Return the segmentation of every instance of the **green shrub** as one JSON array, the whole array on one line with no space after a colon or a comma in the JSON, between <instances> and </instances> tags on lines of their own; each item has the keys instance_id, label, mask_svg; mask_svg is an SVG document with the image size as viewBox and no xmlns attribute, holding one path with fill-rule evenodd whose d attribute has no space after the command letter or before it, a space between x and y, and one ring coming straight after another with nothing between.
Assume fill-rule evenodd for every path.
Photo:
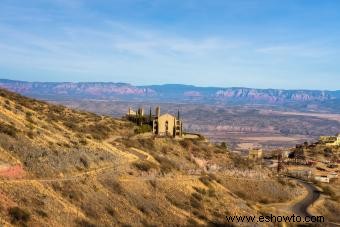
<instances>
[{"instance_id":1,"label":"green shrub","mask_svg":"<svg viewBox=\"0 0 340 227\"><path fill-rule=\"evenodd\" d=\"M191 206L194 208L198 209L202 207L201 202L194 197L191 197L190 202Z\"/></svg>"},{"instance_id":2,"label":"green shrub","mask_svg":"<svg viewBox=\"0 0 340 227\"><path fill-rule=\"evenodd\" d=\"M82 220L78 220L76 221L77 225L77 226L82 227L96 227L96 225L84 219L80 219Z\"/></svg>"},{"instance_id":3,"label":"green shrub","mask_svg":"<svg viewBox=\"0 0 340 227\"><path fill-rule=\"evenodd\" d=\"M335 194L333 190L328 186L324 186L323 188L322 186L323 192L324 194L329 196L333 198L334 196L335 198Z\"/></svg>"},{"instance_id":4,"label":"green shrub","mask_svg":"<svg viewBox=\"0 0 340 227\"><path fill-rule=\"evenodd\" d=\"M48 215L45 211L41 210L36 210L36 213L40 216L44 218L47 218L48 216Z\"/></svg>"},{"instance_id":5,"label":"green shrub","mask_svg":"<svg viewBox=\"0 0 340 227\"><path fill-rule=\"evenodd\" d=\"M211 182L211 179L207 176L203 176L198 179L204 184L204 185L209 186Z\"/></svg>"},{"instance_id":6,"label":"green shrub","mask_svg":"<svg viewBox=\"0 0 340 227\"><path fill-rule=\"evenodd\" d=\"M115 217L116 215L116 211L111 207L106 207L105 209L108 214L112 217Z\"/></svg>"},{"instance_id":7,"label":"green shrub","mask_svg":"<svg viewBox=\"0 0 340 227\"><path fill-rule=\"evenodd\" d=\"M75 123L71 121L67 121L63 123L65 126L72 130L77 130L78 128L76 123L75 125Z\"/></svg>"},{"instance_id":8,"label":"green shrub","mask_svg":"<svg viewBox=\"0 0 340 227\"><path fill-rule=\"evenodd\" d=\"M85 157L80 157L80 162L83 164L85 168L89 168L90 165L88 159Z\"/></svg>"},{"instance_id":9,"label":"green shrub","mask_svg":"<svg viewBox=\"0 0 340 227\"><path fill-rule=\"evenodd\" d=\"M236 195L241 198L245 199L247 197L245 193L240 191L235 192Z\"/></svg>"},{"instance_id":10,"label":"green shrub","mask_svg":"<svg viewBox=\"0 0 340 227\"><path fill-rule=\"evenodd\" d=\"M199 193L203 195L207 194L207 191L203 188L193 187L194 190Z\"/></svg>"},{"instance_id":11,"label":"green shrub","mask_svg":"<svg viewBox=\"0 0 340 227\"><path fill-rule=\"evenodd\" d=\"M30 217L30 216L29 212L18 207L14 207L10 208L8 212L9 212L9 216L11 217L11 222L14 223L25 223L29 221Z\"/></svg>"},{"instance_id":12,"label":"green shrub","mask_svg":"<svg viewBox=\"0 0 340 227\"><path fill-rule=\"evenodd\" d=\"M135 134L140 134L150 132L152 131L152 127L149 125L142 125L135 129Z\"/></svg>"},{"instance_id":13,"label":"green shrub","mask_svg":"<svg viewBox=\"0 0 340 227\"><path fill-rule=\"evenodd\" d=\"M22 111L23 109L23 107L22 106L17 104L15 107L18 111Z\"/></svg>"},{"instance_id":14,"label":"green shrub","mask_svg":"<svg viewBox=\"0 0 340 227\"><path fill-rule=\"evenodd\" d=\"M31 139L35 138L34 137L34 132L33 131L29 131L28 133L27 131L27 136Z\"/></svg>"},{"instance_id":15,"label":"green shrub","mask_svg":"<svg viewBox=\"0 0 340 227\"><path fill-rule=\"evenodd\" d=\"M14 126L4 123L0 123L0 133L3 133L15 138L17 137L17 133L18 131Z\"/></svg>"},{"instance_id":16,"label":"green shrub","mask_svg":"<svg viewBox=\"0 0 340 227\"><path fill-rule=\"evenodd\" d=\"M134 167L135 167L139 170L146 172L153 168L155 168L155 164L152 163L148 161L138 161L133 163Z\"/></svg>"},{"instance_id":17,"label":"green shrub","mask_svg":"<svg viewBox=\"0 0 340 227\"><path fill-rule=\"evenodd\" d=\"M83 138L79 140L79 143L83 145L87 145L88 143L86 139L84 138Z\"/></svg>"},{"instance_id":18,"label":"green shrub","mask_svg":"<svg viewBox=\"0 0 340 227\"><path fill-rule=\"evenodd\" d=\"M178 167L176 163L166 157L161 156L157 155L156 154L155 159L160 163L161 171L161 172L166 173L168 173L175 169L178 169Z\"/></svg>"},{"instance_id":19,"label":"green shrub","mask_svg":"<svg viewBox=\"0 0 340 227\"><path fill-rule=\"evenodd\" d=\"M216 192L214 188L210 187L209 186L208 195L210 197L216 197Z\"/></svg>"},{"instance_id":20,"label":"green shrub","mask_svg":"<svg viewBox=\"0 0 340 227\"><path fill-rule=\"evenodd\" d=\"M262 200L261 198L259 202L263 204L268 204L271 202L266 198L262 198Z\"/></svg>"},{"instance_id":21,"label":"green shrub","mask_svg":"<svg viewBox=\"0 0 340 227\"><path fill-rule=\"evenodd\" d=\"M192 194L192 198L193 196L196 200L201 201L203 199L202 195L196 192L195 192L193 193Z\"/></svg>"}]
</instances>

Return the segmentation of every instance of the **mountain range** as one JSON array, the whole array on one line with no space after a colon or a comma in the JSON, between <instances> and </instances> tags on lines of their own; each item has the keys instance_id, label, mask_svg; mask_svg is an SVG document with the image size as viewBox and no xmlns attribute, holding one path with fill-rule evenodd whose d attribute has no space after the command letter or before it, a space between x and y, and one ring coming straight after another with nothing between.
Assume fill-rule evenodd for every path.
<instances>
[{"instance_id":1,"label":"mountain range","mask_svg":"<svg viewBox=\"0 0 340 227\"><path fill-rule=\"evenodd\" d=\"M293 90L271 89L260 89L236 87L225 88L221 87L200 87L189 85L173 84L142 86L136 86L125 83L99 82L81 82L77 83L69 82L31 82L0 79L0 87L1 87L26 95L39 98L57 100L80 99L128 100L156 101L171 102L175 101L180 102L219 103L232 104L270 104L299 103L329 103L340 102L340 90L336 91L314 90Z\"/></svg>"}]
</instances>

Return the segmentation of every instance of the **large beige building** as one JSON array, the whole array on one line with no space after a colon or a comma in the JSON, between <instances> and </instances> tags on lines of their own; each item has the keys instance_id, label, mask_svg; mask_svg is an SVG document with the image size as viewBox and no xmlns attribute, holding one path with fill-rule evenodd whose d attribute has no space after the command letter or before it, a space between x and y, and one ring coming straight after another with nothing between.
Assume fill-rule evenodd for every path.
<instances>
[{"instance_id":1,"label":"large beige building","mask_svg":"<svg viewBox=\"0 0 340 227\"><path fill-rule=\"evenodd\" d=\"M160 107L157 107L154 116L152 113L150 108L150 113L147 117L144 113L144 109L140 108L136 111L133 111L130 107L127 114L127 118L131 121L135 122L139 125L150 125L152 128L152 132L157 135L161 136L182 137L183 135L183 127L182 122L180 119L180 115L179 110L177 116L177 117L167 113L161 115L160 111Z\"/></svg>"},{"instance_id":2,"label":"large beige building","mask_svg":"<svg viewBox=\"0 0 340 227\"><path fill-rule=\"evenodd\" d=\"M182 137L183 132L182 131L182 121L180 121L179 112L177 118L176 117L172 115L167 113L162 115L160 113L160 109L158 106L156 109L156 115L152 123L153 133L157 135L163 136Z\"/></svg>"}]
</instances>

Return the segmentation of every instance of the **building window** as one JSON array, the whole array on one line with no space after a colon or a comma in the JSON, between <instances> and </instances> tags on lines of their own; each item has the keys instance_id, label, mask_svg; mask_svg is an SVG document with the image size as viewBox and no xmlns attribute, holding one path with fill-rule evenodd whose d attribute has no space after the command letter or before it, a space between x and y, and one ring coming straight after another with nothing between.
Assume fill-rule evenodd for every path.
<instances>
[{"instance_id":1,"label":"building window","mask_svg":"<svg viewBox=\"0 0 340 227\"><path fill-rule=\"evenodd\" d=\"M168 121L166 121L165 124L165 130L166 134L168 134L169 128Z\"/></svg>"}]
</instances>

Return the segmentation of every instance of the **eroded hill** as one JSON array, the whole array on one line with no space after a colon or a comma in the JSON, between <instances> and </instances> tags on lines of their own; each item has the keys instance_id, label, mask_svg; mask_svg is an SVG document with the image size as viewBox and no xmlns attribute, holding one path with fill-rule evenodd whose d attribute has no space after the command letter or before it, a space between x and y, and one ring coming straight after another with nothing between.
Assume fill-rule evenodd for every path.
<instances>
[{"instance_id":1,"label":"eroded hill","mask_svg":"<svg viewBox=\"0 0 340 227\"><path fill-rule=\"evenodd\" d=\"M79 111L27 98L4 90L0 91L0 225L57 226L115 226L119 225L146 226L210 225L225 224L225 215L260 215L257 203L284 202L299 194L299 186L292 184L283 184L274 179L270 171L263 170L254 171L256 167L241 159L232 155L223 147L213 145L203 140L175 140L168 138L155 138L151 135L134 135L134 125L126 121ZM244 185L237 195L232 184Z\"/></svg>"}]
</instances>

